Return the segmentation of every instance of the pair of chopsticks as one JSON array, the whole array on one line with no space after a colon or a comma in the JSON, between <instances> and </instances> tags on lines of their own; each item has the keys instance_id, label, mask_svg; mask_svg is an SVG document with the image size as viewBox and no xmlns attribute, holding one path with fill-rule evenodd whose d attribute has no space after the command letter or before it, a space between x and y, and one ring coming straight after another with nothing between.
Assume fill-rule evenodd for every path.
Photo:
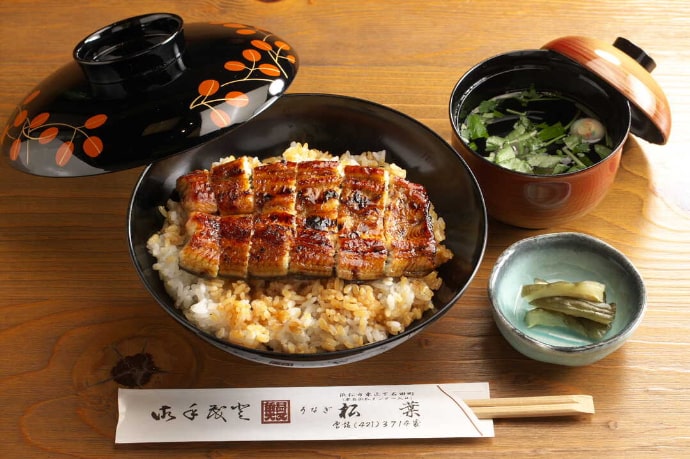
<instances>
[{"instance_id":1,"label":"pair of chopsticks","mask_svg":"<svg viewBox=\"0 0 690 459\"><path fill-rule=\"evenodd\" d=\"M463 400L473 411L478 418L482 419L536 417L565 416L581 414L593 414L595 410L592 396L586 395L565 395L559 396L515 397L468 400Z\"/></svg>"}]
</instances>

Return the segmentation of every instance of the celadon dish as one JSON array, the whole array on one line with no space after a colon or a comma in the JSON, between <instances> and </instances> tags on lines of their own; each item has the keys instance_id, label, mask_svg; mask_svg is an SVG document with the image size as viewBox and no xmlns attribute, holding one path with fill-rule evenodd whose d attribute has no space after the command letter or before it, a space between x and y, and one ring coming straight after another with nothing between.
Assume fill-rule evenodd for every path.
<instances>
[{"instance_id":1,"label":"celadon dish","mask_svg":"<svg viewBox=\"0 0 690 459\"><path fill-rule=\"evenodd\" d=\"M629 259L621 252L606 242L582 233L565 232L540 235L521 240L510 246L499 256L490 276L488 291L494 319L502 335L519 352L533 359L554 364L577 366L591 364L607 356L622 346L640 324L646 309L646 289L641 275ZM595 341L582 337L567 329L539 326L528 328L525 322L525 314L531 307L521 296L522 285L533 283L536 278L551 281L562 280L574 282L593 279L606 285L606 301L616 303L616 315L611 328L601 340Z\"/></svg>"}]
</instances>

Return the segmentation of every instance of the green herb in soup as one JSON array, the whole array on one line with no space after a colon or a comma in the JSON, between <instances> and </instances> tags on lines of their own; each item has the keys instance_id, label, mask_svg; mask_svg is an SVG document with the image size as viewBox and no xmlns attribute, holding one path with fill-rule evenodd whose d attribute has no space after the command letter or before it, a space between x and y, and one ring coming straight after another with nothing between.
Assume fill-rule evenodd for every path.
<instances>
[{"instance_id":1,"label":"green herb in soup","mask_svg":"<svg viewBox=\"0 0 690 459\"><path fill-rule=\"evenodd\" d=\"M567 98L553 93L542 92L532 89L502 95L483 101L467 115L461 127L461 137L471 149L498 165L514 171L532 174L549 175L573 172L587 168L612 153L612 143L604 125L580 105Z\"/></svg>"}]
</instances>

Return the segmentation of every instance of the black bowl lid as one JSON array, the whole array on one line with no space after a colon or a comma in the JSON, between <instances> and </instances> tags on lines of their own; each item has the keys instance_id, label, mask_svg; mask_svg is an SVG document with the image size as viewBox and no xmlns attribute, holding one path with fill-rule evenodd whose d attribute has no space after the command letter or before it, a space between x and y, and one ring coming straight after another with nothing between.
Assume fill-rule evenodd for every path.
<instances>
[{"instance_id":1,"label":"black bowl lid","mask_svg":"<svg viewBox=\"0 0 690 459\"><path fill-rule=\"evenodd\" d=\"M298 67L298 56L289 44L270 32L247 25L231 23L206 23L184 24L178 15L166 13L153 13L126 19L103 28L86 37L74 49L74 60L59 69L30 92L16 108L1 136L0 154L15 168L35 175L61 177L96 175L140 166L188 150L238 126L257 115L283 94L295 78Z\"/></svg>"}]
</instances>

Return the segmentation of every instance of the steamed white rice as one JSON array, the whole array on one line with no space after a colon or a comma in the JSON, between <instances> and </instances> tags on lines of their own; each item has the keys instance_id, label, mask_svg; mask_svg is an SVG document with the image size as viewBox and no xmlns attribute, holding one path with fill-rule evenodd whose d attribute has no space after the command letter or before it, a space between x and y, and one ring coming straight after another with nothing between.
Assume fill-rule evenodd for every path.
<instances>
[{"instance_id":1,"label":"steamed white rice","mask_svg":"<svg viewBox=\"0 0 690 459\"><path fill-rule=\"evenodd\" d=\"M287 353L312 353L352 348L379 341L401 332L426 311L434 308L432 301L433 293L441 286L441 280L435 271L422 278L385 278L364 283L349 282L339 279L302 280L288 277L282 280L263 280L205 279L181 270L178 263L179 251L185 241L184 226L186 216L179 203L171 200L161 211L166 218L162 229L148 240L148 249L157 261L153 267L158 271L167 291L188 320L196 326L220 339L250 348L264 349ZM338 157L310 148L305 144L293 143L280 157L264 161L268 162L285 159L291 161L339 159L342 163L384 167L392 174L404 177L406 172L397 166L385 162L385 152L368 152L357 155L346 153ZM437 241L444 240L445 226L443 220L432 213ZM439 244L449 259L453 255ZM219 162L235 159L229 156Z\"/></svg>"}]
</instances>

